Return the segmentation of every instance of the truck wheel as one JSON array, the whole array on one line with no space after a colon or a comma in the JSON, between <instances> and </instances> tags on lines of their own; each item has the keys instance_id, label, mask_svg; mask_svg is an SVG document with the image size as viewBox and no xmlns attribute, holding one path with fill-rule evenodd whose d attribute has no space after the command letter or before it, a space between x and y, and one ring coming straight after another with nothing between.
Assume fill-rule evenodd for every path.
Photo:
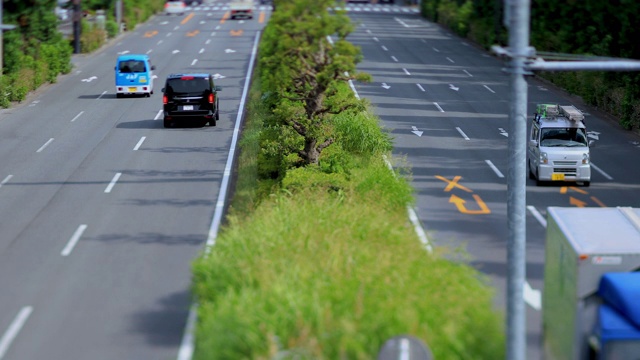
<instances>
[{"instance_id":1,"label":"truck wheel","mask_svg":"<svg viewBox=\"0 0 640 360\"><path fill-rule=\"evenodd\" d=\"M531 166L529 161L528 160L527 164L529 179L530 179L534 180L535 178L535 177L532 171Z\"/></svg>"}]
</instances>

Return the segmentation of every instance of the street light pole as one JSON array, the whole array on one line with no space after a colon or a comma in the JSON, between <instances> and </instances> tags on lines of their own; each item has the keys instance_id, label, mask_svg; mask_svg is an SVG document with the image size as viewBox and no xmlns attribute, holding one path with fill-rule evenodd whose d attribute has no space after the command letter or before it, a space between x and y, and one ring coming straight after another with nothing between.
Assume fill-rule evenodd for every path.
<instances>
[{"instance_id":1,"label":"street light pole","mask_svg":"<svg viewBox=\"0 0 640 360\"><path fill-rule=\"evenodd\" d=\"M74 54L79 54L81 51L80 41L81 31L81 23L82 19L81 6L81 0L73 0L73 23L74 45Z\"/></svg>"}]
</instances>

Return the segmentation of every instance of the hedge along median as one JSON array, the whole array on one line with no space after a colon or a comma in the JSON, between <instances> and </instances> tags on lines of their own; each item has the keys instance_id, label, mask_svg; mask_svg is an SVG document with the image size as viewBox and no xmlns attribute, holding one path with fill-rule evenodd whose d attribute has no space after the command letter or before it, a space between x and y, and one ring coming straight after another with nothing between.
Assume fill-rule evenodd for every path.
<instances>
[{"instance_id":1,"label":"hedge along median","mask_svg":"<svg viewBox=\"0 0 640 360\"><path fill-rule=\"evenodd\" d=\"M492 306L493 292L479 273L467 265L449 261L439 254L428 253L422 246L407 218L406 205L412 203L413 191L408 182L408 171L390 172L382 158L391 150L391 139L374 115L358 106L325 119L321 125L333 142L321 152L318 164L302 164L293 153L287 154L283 143L304 145L278 116L300 116L290 90L279 91L260 81L270 62L260 62L250 96L246 125L242 135L236 191L227 221L210 252L194 262L194 293L199 303L195 359L372 359L387 339L400 334L413 334L430 346L436 359L499 359L504 357L503 320ZM276 14L292 22L296 14L287 13L287 6L304 5L304 1L297 0L289 5L279 5L266 30L263 40L275 39L269 28L278 24ZM333 84L333 105L347 101L348 88ZM305 26L313 29L312 19L326 20L321 15L307 19ZM286 101L274 100L274 92L289 97ZM326 34L315 33L321 40Z\"/></svg>"}]
</instances>

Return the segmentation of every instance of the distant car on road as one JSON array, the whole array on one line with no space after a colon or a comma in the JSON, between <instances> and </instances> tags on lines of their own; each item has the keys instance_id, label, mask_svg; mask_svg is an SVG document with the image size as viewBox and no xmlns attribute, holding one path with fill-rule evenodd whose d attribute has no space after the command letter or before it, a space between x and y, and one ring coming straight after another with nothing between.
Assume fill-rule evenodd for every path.
<instances>
[{"instance_id":1,"label":"distant car on road","mask_svg":"<svg viewBox=\"0 0 640 360\"><path fill-rule=\"evenodd\" d=\"M173 14L182 15L185 13L186 9L186 4L184 1L180 0L176 1L174 0L170 0L165 3L164 11L165 10L165 15L171 15Z\"/></svg>"},{"instance_id":2,"label":"distant car on road","mask_svg":"<svg viewBox=\"0 0 640 360\"><path fill-rule=\"evenodd\" d=\"M164 125L165 129L179 122L184 121L196 120L201 122L204 127L208 122L210 126L215 126L218 119L219 121L219 100L217 92L222 90L220 87L215 85L212 74L200 73L186 73L184 74L172 74L167 77L163 90Z\"/></svg>"}]
</instances>

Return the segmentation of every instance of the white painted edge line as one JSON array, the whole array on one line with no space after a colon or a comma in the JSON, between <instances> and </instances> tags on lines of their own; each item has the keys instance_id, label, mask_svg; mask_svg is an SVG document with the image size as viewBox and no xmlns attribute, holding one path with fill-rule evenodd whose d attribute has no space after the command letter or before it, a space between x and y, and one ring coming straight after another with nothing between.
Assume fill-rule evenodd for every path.
<instances>
[{"instance_id":1,"label":"white painted edge line","mask_svg":"<svg viewBox=\"0 0 640 360\"><path fill-rule=\"evenodd\" d=\"M51 138L35 152L39 153L42 152L50 143L54 141L54 138Z\"/></svg>"},{"instance_id":2,"label":"white painted edge line","mask_svg":"<svg viewBox=\"0 0 640 360\"><path fill-rule=\"evenodd\" d=\"M380 47L385 51L388 51L388 47L387 49L386 46L384 46Z\"/></svg>"},{"instance_id":3,"label":"white painted edge line","mask_svg":"<svg viewBox=\"0 0 640 360\"><path fill-rule=\"evenodd\" d=\"M111 181L108 185L104 191L104 193L110 193L115 185L121 176L123 174L121 173L120 172L115 174Z\"/></svg>"},{"instance_id":4,"label":"white painted edge line","mask_svg":"<svg viewBox=\"0 0 640 360\"><path fill-rule=\"evenodd\" d=\"M62 257L63 256L68 256L72 251L75 246L88 226L85 224L81 224L78 228L74 233L70 239L69 241L61 252Z\"/></svg>"},{"instance_id":5,"label":"white painted edge line","mask_svg":"<svg viewBox=\"0 0 640 360\"><path fill-rule=\"evenodd\" d=\"M502 174L499 169L489 160L485 160L485 161L490 168L494 171L499 178L504 178L503 172Z\"/></svg>"},{"instance_id":6,"label":"white painted edge line","mask_svg":"<svg viewBox=\"0 0 640 360\"><path fill-rule=\"evenodd\" d=\"M158 120L163 113L163 109L161 109L161 111L160 109L154 118L154 120Z\"/></svg>"},{"instance_id":7,"label":"white painted edge line","mask_svg":"<svg viewBox=\"0 0 640 360\"><path fill-rule=\"evenodd\" d=\"M410 341L406 338L402 338L400 342L400 353L399 360L411 360L411 356Z\"/></svg>"},{"instance_id":8,"label":"white painted edge line","mask_svg":"<svg viewBox=\"0 0 640 360\"><path fill-rule=\"evenodd\" d=\"M404 74L411 75L409 71L405 68L403 68L403 71L406 73Z\"/></svg>"},{"instance_id":9,"label":"white painted edge line","mask_svg":"<svg viewBox=\"0 0 640 360\"><path fill-rule=\"evenodd\" d=\"M546 228L547 226L547 222L538 210L533 206L527 206L527 208L538 222L544 227Z\"/></svg>"},{"instance_id":10,"label":"white painted edge line","mask_svg":"<svg viewBox=\"0 0 640 360\"><path fill-rule=\"evenodd\" d=\"M6 176L2 182L0 182L0 187L1 187L11 180L11 178L14 176L12 175L8 175L7 178Z\"/></svg>"},{"instance_id":11,"label":"white painted edge line","mask_svg":"<svg viewBox=\"0 0 640 360\"><path fill-rule=\"evenodd\" d=\"M208 254L215 243L221 222L234 160L239 135L240 131L240 127L244 112L244 104L247 98L257 52L258 45L261 31L257 31L255 37L247 72L236 119L228 156L224 171L219 193L218 198L210 226L207 241L205 247L205 254ZM197 304L193 304L191 308L179 350L177 360L191 360L194 347L194 339L193 335L197 316Z\"/></svg>"},{"instance_id":12,"label":"white painted edge line","mask_svg":"<svg viewBox=\"0 0 640 360\"><path fill-rule=\"evenodd\" d=\"M469 140L471 139L463 132L463 131L460 127L456 127L456 129L464 139L468 141Z\"/></svg>"},{"instance_id":13,"label":"white painted edge line","mask_svg":"<svg viewBox=\"0 0 640 360\"><path fill-rule=\"evenodd\" d=\"M594 164L595 163L591 163L591 166L600 173L606 178L609 180L613 180L613 177L612 177L605 172Z\"/></svg>"},{"instance_id":14,"label":"white painted edge line","mask_svg":"<svg viewBox=\"0 0 640 360\"><path fill-rule=\"evenodd\" d=\"M26 306L21 309L12 322L0 340L0 360L4 358L11 344L18 334L26 322L33 311L33 307L29 306Z\"/></svg>"},{"instance_id":15,"label":"white painted edge line","mask_svg":"<svg viewBox=\"0 0 640 360\"><path fill-rule=\"evenodd\" d=\"M194 59L191 64L191 66L195 65L197 63L198 59Z\"/></svg>"},{"instance_id":16,"label":"white painted edge line","mask_svg":"<svg viewBox=\"0 0 640 360\"><path fill-rule=\"evenodd\" d=\"M142 136L140 140L138 142L133 149L135 151L139 150L139 149L145 140L146 138L146 136Z\"/></svg>"},{"instance_id":17,"label":"white painted edge line","mask_svg":"<svg viewBox=\"0 0 640 360\"><path fill-rule=\"evenodd\" d=\"M439 111L444 113L445 112L441 106L436 102L432 103L439 109Z\"/></svg>"},{"instance_id":18,"label":"white painted edge line","mask_svg":"<svg viewBox=\"0 0 640 360\"><path fill-rule=\"evenodd\" d=\"M463 70L463 72L465 72L469 77L473 77L473 75L469 72L467 70Z\"/></svg>"},{"instance_id":19,"label":"white painted edge line","mask_svg":"<svg viewBox=\"0 0 640 360\"><path fill-rule=\"evenodd\" d=\"M447 60L452 63L454 63L456 62L452 59L448 57L446 57Z\"/></svg>"},{"instance_id":20,"label":"white painted edge line","mask_svg":"<svg viewBox=\"0 0 640 360\"><path fill-rule=\"evenodd\" d=\"M422 84L416 84L417 86L422 92L426 92L426 90L420 85Z\"/></svg>"},{"instance_id":21,"label":"white painted edge line","mask_svg":"<svg viewBox=\"0 0 640 360\"><path fill-rule=\"evenodd\" d=\"M179 351L177 359L180 360L190 360L193 356L195 340L194 335L195 324L197 319L197 312L198 304L194 303L190 308L187 320L183 337Z\"/></svg>"},{"instance_id":22,"label":"white painted edge line","mask_svg":"<svg viewBox=\"0 0 640 360\"><path fill-rule=\"evenodd\" d=\"M483 85L486 89L495 94L495 91L490 88L489 86L485 85Z\"/></svg>"},{"instance_id":23,"label":"white painted edge line","mask_svg":"<svg viewBox=\"0 0 640 360\"><path fill-rule=\"evenodd\" d=\"M96 99L97 100L101 98L101 97L107 93L107 91L103 91Z\"/></svg>"},{"instance_id":24,"label":"white painted edge line","mask_svg":"<svg viewBox=\"0 0 640 360\"><path fill-rule=\"evenodd\" d=\"M77 114L71 121L72 122L73 122L79 118L84 112L85 111L79 111L81 112Z\"/></svg>"}]
</instances>

